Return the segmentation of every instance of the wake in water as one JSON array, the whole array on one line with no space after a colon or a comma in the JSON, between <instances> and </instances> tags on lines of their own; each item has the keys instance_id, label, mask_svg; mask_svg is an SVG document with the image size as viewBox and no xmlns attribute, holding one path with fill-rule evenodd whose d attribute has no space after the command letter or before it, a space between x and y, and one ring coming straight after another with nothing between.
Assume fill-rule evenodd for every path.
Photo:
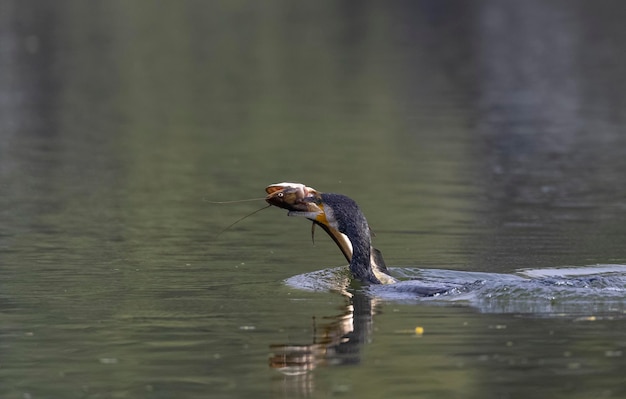
<instances>
[{"instance_id":1,"label":"wake in water","mask_svg":"<svg viewBox=\"0 0 626 399\"><path fill-rule=\"evenodd\" d=\"M391 273L401 281L390 285L370 285L363 288L367 295L385 301L408 303L429 303L435 305L467 305L486 313L518 313L542 315L564 314L562 315L601 314L626 315L626 265L596 265L594 266L539 269L525 269L513 274L470 272L434 269L404 268L390 268ZM307 290L344 292L350 280L345 268L333 268L300 275L285 280L290 287ZM441 292L430 296L424 296L424 292Z\"/></svg>"}]
</instances>

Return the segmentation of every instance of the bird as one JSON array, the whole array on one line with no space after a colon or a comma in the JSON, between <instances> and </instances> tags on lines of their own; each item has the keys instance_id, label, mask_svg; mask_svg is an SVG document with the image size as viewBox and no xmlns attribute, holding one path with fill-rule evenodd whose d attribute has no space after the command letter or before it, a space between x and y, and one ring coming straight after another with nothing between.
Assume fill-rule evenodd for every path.
<instances>
[{"instance_id":1,"label":"bird","mask_svg":"<svg viewBox=\"0 0 626 399\"><path fill-rule=\"evenodd\" d=\"M321 227L335 242L349 263L350 272L355 279L367 284L392 284L398 281L389 274L381 252L372 246L371 231L365 216L355 201L345 195L332 193L324 193L300 183L283 182L270 185L266 188L266 200L270 205L289 210L289 216L302 216L312 221L316 225Z\"/></svg>"}]
</instances>

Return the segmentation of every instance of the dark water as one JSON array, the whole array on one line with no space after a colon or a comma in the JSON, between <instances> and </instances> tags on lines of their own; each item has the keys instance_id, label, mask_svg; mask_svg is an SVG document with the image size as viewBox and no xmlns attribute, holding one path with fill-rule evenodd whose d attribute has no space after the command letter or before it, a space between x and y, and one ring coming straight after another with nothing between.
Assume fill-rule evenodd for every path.
<instances>
[{"instance_id":1,"label":"dark water","mask_svg":"<svg viewBox=\"0 0 626 399\"><path fill-rule=\"evenodd\" d=\"M623 397L626 342L622 269L626 263L626 153L625 6L620 2L549 1L247 2L8 1L0 3L0 398L384 397L409 398ZM328 192L341 192L358 200L376 234L375 243L395 272L432 281L486 280L494 285L462 300L413 300L378 291L309 291L284 281L311 272L341 278L342 255L321 233L312 247L307 223L276 209L265 209L217 237L218 232L241 216L263 206L263 201L222 206L206 202L261 197L266 184L295 180ZM518 278L550 279L540 291L519 289ZM598 279L586 285L559 268L566 266Z\"/></svg>"}]
</instances>

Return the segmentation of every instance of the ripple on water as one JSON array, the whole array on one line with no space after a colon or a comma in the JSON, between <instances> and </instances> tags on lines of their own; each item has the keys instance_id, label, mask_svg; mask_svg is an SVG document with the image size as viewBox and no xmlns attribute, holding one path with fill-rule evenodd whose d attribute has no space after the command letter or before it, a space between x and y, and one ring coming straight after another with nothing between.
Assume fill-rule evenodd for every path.
<instances>
[{"instance_id":1,"label":"ripple on water","mask_svg":"<svg viewBox=\"0 0 626 399\"><path fill-rule=\"evenodd\" d=\"M486 273L436 269L402 268L391 268L391 273L403 280L396 284L369 286L363 289L370 295L383 300L395 302L416 302L440 305L466 305L486 313L519 313L543 315L573 315L607 313L624 316L626 312L626 265L595 265L593 266L538 269L525 269L513 274ZM292 277L286 280L287 285L295 288L313 291L334 291L345 292L350 280L345 267L321 270Z\"/></svg>"}]
</instances>

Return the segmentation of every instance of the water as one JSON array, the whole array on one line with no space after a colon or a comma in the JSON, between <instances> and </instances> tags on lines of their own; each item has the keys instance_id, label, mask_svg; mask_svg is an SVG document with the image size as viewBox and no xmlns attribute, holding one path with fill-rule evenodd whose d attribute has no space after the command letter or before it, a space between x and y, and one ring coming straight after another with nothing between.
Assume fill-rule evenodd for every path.
<instances>
[{"instance_id":1,"label":"water","mask_svg":"<svg viewBox=\"0 0 626 399\"><path fill-rule=\"evenodd\" d=\"M0 398L332 397L624 397L625 335L621 275L594 265L626 265L624 93L624 7L621 3L553 2L405 2L356 4L341 2L175 2L169 3L5 1L0 8ZM307 223L275 208L262 211L216 237L223 228L264 202L218 205L206 202L260 197L266 184L296 180L324 191L348 194L360 204L376 234L374 241L396 273L442 282L486 280L494 284L471 297L419 301L372 291L309 291L289 282L308 273L334 274L344 260L333 244L319 232L312 246ZM533 289L491 298L520 279L559 280L571 271L548 272L556 267L587 268L616 290L592 294L557 284L541 286L541 297L519 301ZM545 300L562 292L575 294L565 302Z\"/></svg>"},{"instance_id":2,"label":"water","mask_svg":"<svg viewBox=\"0 0 626 399\"><path fill-rule=\"evenodd\" d=\"M537 269L521 270L513 274L492 273L437 269L391 268L390 272L401 281L390 285L378 285L357 288L367 296L388 302L464 306L475 308L478 312L495 313L529 314L536 317L551 316L601 315L613 318L622 318L626 310L626 265L597 265L588 267ZM349 298L353 295L350 278L344 267L296 275L286 280L287 285L297 289L313 291L332 291L340 293Z\"/></svg>"}]
</instances>

